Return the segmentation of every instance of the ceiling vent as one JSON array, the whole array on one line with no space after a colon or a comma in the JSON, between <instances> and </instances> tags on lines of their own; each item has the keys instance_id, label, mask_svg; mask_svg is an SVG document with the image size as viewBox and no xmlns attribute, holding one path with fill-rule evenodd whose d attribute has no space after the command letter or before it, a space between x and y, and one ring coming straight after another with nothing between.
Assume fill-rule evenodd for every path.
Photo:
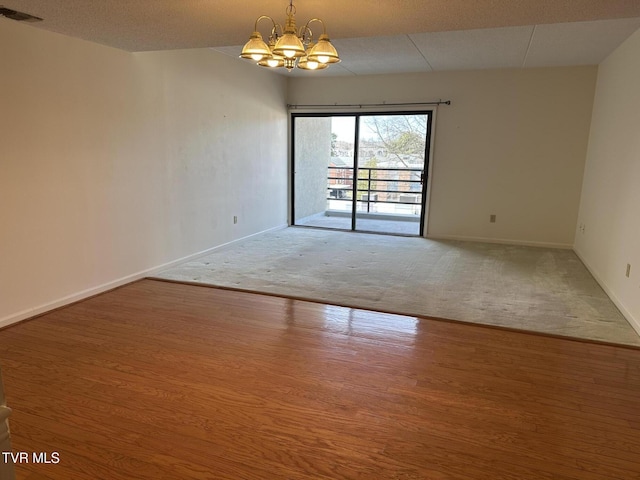
<instances>
[{"instance_id":1,"label":"ceiling vent","mask_svg":"<svg viewBox=\"0 0 640 480\"><path fill-rule=\"evenodd\" d=\"M0 16L8 18L14 20L18 21L31 22L38 22L44 19L37 17L0 6Z\"/></svg>"}]
</instances>

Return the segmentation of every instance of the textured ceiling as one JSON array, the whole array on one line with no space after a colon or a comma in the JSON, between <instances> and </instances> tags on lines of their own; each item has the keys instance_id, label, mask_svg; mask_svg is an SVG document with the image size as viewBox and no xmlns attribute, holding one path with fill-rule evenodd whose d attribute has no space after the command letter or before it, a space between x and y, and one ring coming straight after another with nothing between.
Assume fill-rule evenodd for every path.
<instances>
[{"instance_id":1,"label":"textured ceiling","mask_svg":"<svg viewBox=\"0 0 640 480\"><path fill-rule=\"evenodd\" d=\"M487 68L516 68L542 66L597 64L640 26L640 0L300 0L296 0L298 25L313 17L321 17L344 62L323 71L310 74L356 75L378 73ZM287 0L0 0L1 5L43 18L43 22L28 25L131 51L213 47L221 52L236 56L252 30L255 19L262 14L271 15L278 23L285 20ZM267 24L263 23L263 34L267 35Z\"/></svg>"}]
</instances>

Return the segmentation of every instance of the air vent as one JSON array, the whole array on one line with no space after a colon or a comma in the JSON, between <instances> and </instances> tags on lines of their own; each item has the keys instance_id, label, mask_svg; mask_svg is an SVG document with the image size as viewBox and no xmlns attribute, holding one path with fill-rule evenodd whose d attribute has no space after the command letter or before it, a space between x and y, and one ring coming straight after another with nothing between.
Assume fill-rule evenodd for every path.
<instances>
[{"instance_id":1,"label":"air vent","mask_svg":"<svg viewBox=\"0 0 640 480\"><path fill-rule=\"evenodd\" d=\"M2 16L13 20L27 22L38 22L44 19L37 17L0 6L0 16Z\"/></svg>"}]
</instances>

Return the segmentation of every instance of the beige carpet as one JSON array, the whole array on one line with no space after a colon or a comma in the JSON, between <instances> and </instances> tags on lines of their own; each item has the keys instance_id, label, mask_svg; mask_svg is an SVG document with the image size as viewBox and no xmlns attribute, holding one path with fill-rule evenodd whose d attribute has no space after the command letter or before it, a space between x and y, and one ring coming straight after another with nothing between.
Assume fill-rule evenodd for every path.
<instances>
[{"instance_id":1,"label":"beige carpet","mask_svg":"<svg viewBox=\"0 0 640 480\"><path fill-rule=\"evenodd\" d=\"M292 227L255 236L219 249L213 253L162 272L156 278L205 284L320 301L325 303L419 316L430 316L631 345L640 345L640 338L572 251L567 250L453 241L436 241L415 237L401 237Z\"/></svg>"}]
</instances>

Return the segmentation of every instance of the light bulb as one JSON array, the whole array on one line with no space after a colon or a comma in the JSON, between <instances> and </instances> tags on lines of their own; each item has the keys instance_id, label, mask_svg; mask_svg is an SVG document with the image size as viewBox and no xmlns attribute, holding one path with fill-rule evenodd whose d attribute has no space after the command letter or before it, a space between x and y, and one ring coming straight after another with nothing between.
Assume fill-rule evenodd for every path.
<instances>
[{"instance_id":1,"label":"light bulb","mask_svg":"<svg viewBox=\"0 0 640 480\"><path fill-rule=\"evenodd\" d=\"M307 61L307 63L306 64L308 69L313 70L314 70L318 68L318 62L312 61Z\"/></svg>"},{"instance_id":2,"label":"light bulb","mask_svg":"<svg viewBox=\"0 0 640 480\"><path fill-rule=\"evenodd\" d=\"M325 55L321 55L317 57L319 62L325 64L329 61L329 57Z\"/></svg>"},{"instance_id":3,"label":"light bulb","mask_svg":"<svg viewBox=\"0 0 640 480\"><path fill-rule=\"evenodd\" d=\"M267 60L268 67L272 67L274 68L278 66L279 61L276 59L271 59Z\"/></svg>"},{"instance_id":4,"label":"light bulb","mask_svg":"<svg viewBox=\"0 0 640 480\"><path fill-rule=\"evenodd\" d=\"M256 54L252 54L251 57L253 60L258 61L262 60L263 56L264 55L260 54L254 53Z\"/></svg>"},{"instance_id":5,"label":"light bulb","mask_svg":"<svg viewBox=\"0 0 640 480\"><path fill-rule=\"evenodd\" d=\"M293 50L284 50L284 56L288 58L292 58L294 57L296 52Z\"/></svg>"}]
</instances>

